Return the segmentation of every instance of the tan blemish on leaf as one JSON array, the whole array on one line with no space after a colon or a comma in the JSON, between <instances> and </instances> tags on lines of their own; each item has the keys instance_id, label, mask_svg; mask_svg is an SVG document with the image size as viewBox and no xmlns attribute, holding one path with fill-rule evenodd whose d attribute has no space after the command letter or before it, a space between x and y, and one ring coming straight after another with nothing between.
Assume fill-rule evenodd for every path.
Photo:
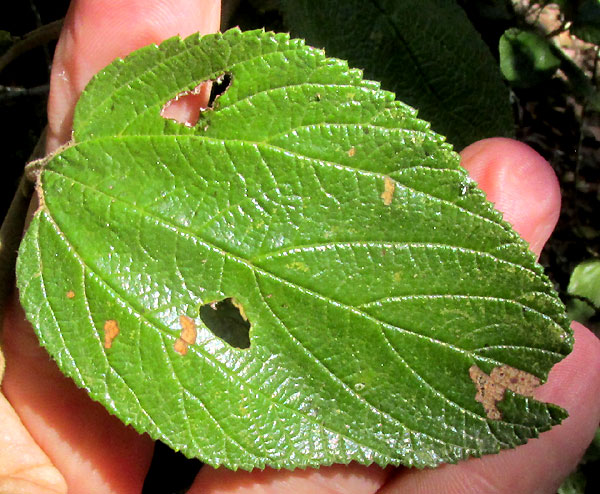
<instances>
[{"instance_id":1,"label":"tan blemish on leaf","mask_svg":"<svg viewBox=\"0 0 600 494\"><path fill-rule=\"evenodd\" d=\"M188 345L195 344L197 335L196 325L195 321L191 318L185 315L180 315L179 319L181 327L180 337L177 338L174 344L174 350L182 355L187 355Z\"/></svg>"},{"instance_id":2,"label":"tan blemish on leaf","mask_svg":"<svg viewBox=\"0 0 600 494\"><path fill-rule=\"evenodd\" d=\"M197 333L195 321L191 318L184 315L181 315L179 319L182 327L180 337L183 341L189 344L194 344L196 341Z\"/></svg>"},{"instance_id":3,"label":"tan blemish on leaf","mask_svg":"<svg viewBox=\"0 0 600 494\"><path fill-rule=\"evenodd\" d=\"M347 153L349 157L353 157L354 156L356 152L355 147L351 147Z\"/></svg>"},{"instance_id":4,"label":"tan blemish on leaf","mask_svg":"<svg viewBox=\"0 0 600 494\"><path fill-rule=\"evenodd\" d=\"M287 268L300 271L307 272L309 271L309 267L304 263L299 261L295 261L285 265Z\"/></svg>"},{"instance_id":5,"label":"tan blemish on leaf","mask_svg":"<svg viewBox=\"0 0 600 494\"><path fill-rule=\"evenodd\" d=\"M502 416L500 411L497 407L497 403L503 399L506 389L525 396L531 396L534 390L540 383L540 379L531 374L507 365L498 366L493 369L489 376L476 365L472 365L469 370L469 374L477 390L475 400L482 404L489 419L500 420Z\"/></svg>"},{"instance_id":6,"label":"tan blemish on leaf","mask_svg":"<svg viewBox=\"0 0 600 494\"><path fill-rule=\"evenodd\" d=\"M389 206L392 202L396 184L394 180L387 176L384 179L384 191L381 195L385 206Z\"/></svg>"},{"instance_id":7,"label":"tan blemish on leaf","mask_svg":"<svg viewBox=\"0 0 600 494\"><path fill-rule=\"evenodd\" d=\"M107 350L112 347L113 340L116 338L120 331L118 324L116 320L107 320L104 325L104 346Z\"/></svg>"},{"instance_id":8,"label":"tan blemish on leaf","mask_svg":"<svg viewBox=\"0 0 600 494\"><path fill-rule=\"evenodd\" d=\"M187 353L188 348L188 344L183 340L181 338L177 338L174 344L174 350L182 355L186 355Z\"/></svg>"},{"instance_id":9,"label":"tan blemish on leaf","mask_svg":"<svg viewBox=\"0 0 600 494\"><path fill-rule=\"evenodd\" d=\"M66 292L66 297L69 299L73 299L75 296L75 292L72 290L70 290Z\"/></svg>"}]
</instances>

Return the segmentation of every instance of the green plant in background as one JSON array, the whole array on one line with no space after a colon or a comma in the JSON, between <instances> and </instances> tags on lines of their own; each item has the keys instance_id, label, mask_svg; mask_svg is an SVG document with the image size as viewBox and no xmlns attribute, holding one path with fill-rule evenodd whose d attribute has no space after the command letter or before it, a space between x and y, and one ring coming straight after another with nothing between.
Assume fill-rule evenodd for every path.
<instances>
[{"instance_id":1,"label":"green plant in background","mask_svg":"<svg viewBox=\"0 0 600 494\"><path fill-rule=\"evenodd\" d=\"M575 268L572 274L568 289L568 293L573 297L570 301L568 307L570 317L575 320L594 328L599 322L594 318L597 314L600 306L600 260L593 260L582 263Z\"/></svg>"},{"instance_id":2,"label":"green plant in background","mask_svg":"<svg viewBox=\"0 0 600 494\"><path fill-rule=\"evenodd\" d=\"M454 0L385 0L376 2L323 0L315 10L312 0L281 0L280 7L285 24L294 36L305 38L309 44L325 48L330 55L346 59L354 66L364 69L366 77L380 81L385 89L392 91L402 100L418 109L422 117L431 122L434 130L444 135L458 149L485 137L513 135L513 121L506 87L503 83L495 60L464 12Z\"/></svg>"},{"instance_id":3,"label":"green plant in background","mask_svg":"<svg viewBox=\"0 0 600 494\"><path fill-rule=\"evenodd\" d=\"M600 99L596 86L596 73L588 73L575 63L556 41L558 35L567 32L583 41L597 45L594 48L596 54L600 40L600 2L596 0L557 1L534 2L512 1L516 8L516 26L507 30L500 40L500 66L506 79L516 87L535 87L556 75L558 70L567 81L573 94L577 97L580 103L595 110L600 110ZM556 18L550 25L541 21L546 11L552 11Z\"/></svg>"},{"instance_id":4,"label":"green plant in background","mask_svg":"<svg viewBox=\"0 0 600 494\"><path fill-rule=\"evenodd\" d=\"M561 63L560 59L555 55L547 39L536 32L525 31L515 28L507 31L500 40L499 48L500 58L500 67L505 78L514 87L530 87L540 84L555 74Z\"/></svg>"}]
</instances>

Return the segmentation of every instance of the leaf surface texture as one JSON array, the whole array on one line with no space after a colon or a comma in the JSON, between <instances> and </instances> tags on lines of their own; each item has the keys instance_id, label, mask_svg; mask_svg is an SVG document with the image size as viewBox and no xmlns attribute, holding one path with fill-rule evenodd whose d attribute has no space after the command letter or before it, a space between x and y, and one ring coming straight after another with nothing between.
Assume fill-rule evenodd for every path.
<instances>
[{"instance_id":1,"label":"leaf surface texture","mask_svg":"<svg viewBox=\"0 0 600 494\"><path fill-rule=\"evenodd\" d=\"M344 63L283 34L232 30L223 34L170 40L114 62L93 79L76 108L73 143L51 158L39 176L40 206L23 241L18 264L18 284L23 305L42 342L64 372L126 423L210 464L245 469L268 466L288 468L350 462L426 466L494 452L520 444L557 423L566 415L560 408L508 391L498 404L501 420L488 418L469 372L474 365L488 375L498 366L509 365L544 380L551 366L570 352L571 336L563 308L527 247L495 211L459 165L459 157L415 112ZM160 116L163 106L175 96L228 74L232 82L192 128ZM228 330L243 342L243 319L249 323L248 344L231 344L211 330L201 314L229 301Z\"/></svg>"}]
</instances>

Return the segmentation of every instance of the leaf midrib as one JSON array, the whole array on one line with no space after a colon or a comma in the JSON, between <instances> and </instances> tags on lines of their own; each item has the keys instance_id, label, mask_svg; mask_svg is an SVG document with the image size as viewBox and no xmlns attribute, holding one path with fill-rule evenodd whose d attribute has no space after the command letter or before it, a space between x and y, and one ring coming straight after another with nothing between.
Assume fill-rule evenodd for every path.
<instances>
[{"instance_id":1,"label":"leaf midrib","mask_svg":"<svg viewBox=\"0 0 600 494\"><path fill-rule=\"evenodd\" d=\"M240 388L246 388L261 396L274 405L299 415L309 422L344 438L352 443L358 444L378 454L383 455L374 446L362 444L354 438L349 437L343 432L339 432L325 426L308 415L301 413L285 404L274 400L257 389L251 387L239 379L239 377L211 355L202 351L198 346L194 345L189 350L199 353L199 357L208 362L212 362L213 366L219 367L225 374L237 382ZM89 271L96 278L97 282L103 284L108 292L112 292L113 296L125 304L136 313L140 320L144 320L149 327L154 330L160 330L162 325L149 321L140 309L133 304L100 276L88 265L84 262L74 245L69 242L50 212L46 208L45 212L48 219L55 227L56 234L67 244L71 247L71 251L84 270ZM351 390L351 394L360 405L367 406L379 415L390 419L409 434L423 435L438 443L460 449L465 452L473 453L471 448L457 444L435 437L428 433L410 428L400 420L379 409ZM430 388L450 404L464 412L472 413L451 401L437 390ZM485 419L477 414L473 414L475 418L484 422L490 432L500 444L507 444L496 437ZM161 339L166 335L172 338L172 334L166 333L163 328L161 332ZM321 361L315 358L316 362L325 368L330 375L331 373ZM506 423L512 428L523 427L518 424ZM121 375L113 366L109 364L111 368L125 382ZM78 368L71 356L72 363L70 367ZM63 339L63 346L68 352L68 347ZM223 431L232 441L237 442L233 438ZM79 373L82 384L86 383ZM411 368L401 359L404 364L413 372ZM49 306L54 318L54 310ZM302 344L298 342L304 349L308 351ZM397 461L401 461L401 457L397 457ZM55 318L55 325L58 326ZM182 384L182 388L187 389Z\"/></svg>"},{"instance_id":2,"label":"leaf midrib","mask_svg":"<svg viewBox=\"0 0 600 494\"><path fill-rule=\"evenodd\" d=\"M59 173L55 170L45 170L45 173L52 173L72 183L106 197L110 199L111 203L120 203L126 208L147 218L151 218L168 230L178 235L182 235L193 238L206 247L224 257L243 265L249 269L271 278L276 281L286 283L312 294L325 301L345 308L369 319L413 336L426 339L433 343L449 346L457 351L468 354L468 351L433 338L427 337L404 328L400 328L381 321L355 307L322 294L311 289L297 284L270 272L265 268L254 264L252 260L229 252L201 236L199 233L181 225L174 225L164 218L154 213L150 213L137 205L129 203L121 198L100 190L70 177ZM447 244L421 243L416 243L417 246L436 246L488 256L495 260L527 270L528 268L497 258L493 254ZM557 322L537 309L507 298L506 300L519 306L523 306L535 313L539 314L542 318L549 319L560 327ZM410 247L411 243L401 243L401 245ZM62 231L59 225L54 220L58 230ZM45 205L47 213L51 215L49 209Z\"/></svg>"},{"instance_id":3,"label":"leaf midrib","mask_svg":"<svg viewBox=\"0 0 600 494\"><path fill-rule=\"evenodd\" d=\"M364 318L389 329L399 331L413 337L424 339L429 342L450 348L457 352L474 358L479 361L485 361L495 366L504 364L492 358L474 355L470 352L454 345L395 326L380 320L354 307L338 301L292 282L254 265L248 260L232 254L197 236L197 233L172 225L161 217L149 214L141 208L133 206L119 198L95 189L88 185L77 181L69 177L59 174L55 171L50 171L84 188L90 189L130 208L134 211L141 213L160 222L164 227L178 235L190 236L208 248L233 261L244 265L253 273L259 273L280 283L287 284L295 289L300 289L324 301L338 306L355 313L359 317ZM483 422L489 428L489 425L485 418L460 406L430 384L405 361L395 349L384 334L383 337L401 363L435 394L451 406ZM424 432L418 432L409 428L397 418L389 416L396 422L407 430L428 436L433 440L460 448L464 450L469 448L451 443L434 437ZM369 403L367 404L380 414L385 416L389 414ZM502 422L512 428L527 428L523 425ZM137 312L140 312L130 301L126 302ZM360 403L364 399L353 393ZM493 431L489 429L491 433L501 443L505 443L494 435ZM57 223L53 220L58 231L62 231ZM112 286L110 289L116 293L120 293ZM331 432L347 437L335 431ZM535 309L529 308L535 312L540 312ZM50 212L46 211L49 216Z\"/></svg>"}]
</instances>

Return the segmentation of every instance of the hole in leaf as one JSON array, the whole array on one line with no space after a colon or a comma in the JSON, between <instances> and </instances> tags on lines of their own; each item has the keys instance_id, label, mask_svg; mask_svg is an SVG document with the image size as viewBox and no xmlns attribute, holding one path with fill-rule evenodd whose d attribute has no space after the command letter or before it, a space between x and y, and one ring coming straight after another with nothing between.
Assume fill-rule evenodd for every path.
<instances>
[{"instance_id":1,"label":"hole in leaf","mask_svg":"<svg viewBox=\"0 0 600 494\"><path fill-rule=\"evenodd\" d=\"M234 347L244 349L250 346L249 330L251 325L246 319L244 314L243 309L235 299L228 298L221 301L203 305L200 309L200 317L203 322L215 335Z\"/></svg>"},{"instance_id":2,"label":"hole in leaf","mask_svg":"<svg viewBox=\"0 0 600 494\"><path fill-rule=\"evenodd\" d=\"M232 76L228 73L224 73L223 75L216 79L212 81L212 85L209 99L207 109L212 109L217 99L226 92L230 85L232 80Z\"/></svg>"},{"instance_id":3,"label":"hole in leaf","mask_svg":"<svg viewBox=\"0 0 600 494\"><path fill-rule=\"evenodd\" d=\"M196 125L202 112L213 108L215 102L227 89L231 82L231 76L228 74L223 74L217 78L203 82L190 91L185 91L178 94L164 105L161 110L160 115L164 118L170 119L187 126L192 127Z\"/></svg>"}]
</instances>

